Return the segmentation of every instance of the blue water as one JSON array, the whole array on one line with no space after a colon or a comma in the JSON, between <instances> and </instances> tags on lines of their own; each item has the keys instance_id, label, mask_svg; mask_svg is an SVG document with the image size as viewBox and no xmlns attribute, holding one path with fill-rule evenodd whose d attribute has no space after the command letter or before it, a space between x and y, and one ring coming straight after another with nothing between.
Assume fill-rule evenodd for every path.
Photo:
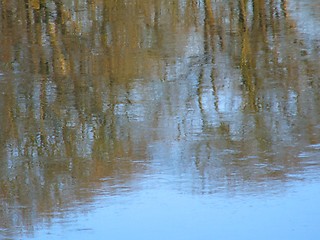
<instances>
[{"instance_id":1,"label":"blue water","mask_svg":"<svg viewBox=\"0 0 320 240\"><path fill-rule=\"evenodd\" d=\"M259 1L176 1L157 0L150 2L138 1L93 1L71 0L64 4L59 1L31 2L0 1L0 28L4 33L0 37L0 240L30 239L67 240L109 239L240 240L285 240L320 240L320 53L320 4L316 1L260 1L261 5L254 5Z\"/></svg>"},{"instance_id":2,"label":"blue water","mask_svg":"<svg viewBox=\"0 0 320 240\"><path fill-rule=\"evenodd\" d=\"M273 192L261 194L220 193L199 195L171 189L155 182L146 182L140 191L117 197L99 197L91 203L92 209L88 210L88 205L74 210L62 218L58 218L50 223L39 224L36 228L35 234L30 239L137 239L175 239L179 240L198 239L302 239L320 239L319 229L320 225L320 209L318 205L320 198L319 182L297 182L277 193Z\"/></svg>"}]
</instances>

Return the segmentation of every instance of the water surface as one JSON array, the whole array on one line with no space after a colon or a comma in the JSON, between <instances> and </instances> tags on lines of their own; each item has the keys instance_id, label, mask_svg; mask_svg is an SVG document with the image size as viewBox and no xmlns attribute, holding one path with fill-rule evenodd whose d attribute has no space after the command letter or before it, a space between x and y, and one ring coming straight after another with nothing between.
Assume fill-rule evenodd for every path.
<instances>
[{"instance_id":1,"label":"water surface","mask_svg":"<svg viewBox=\"0 0 320 240\"><path fill-rule=\"evenodd\" d=\"M63 1L16 0L0 2L0 148L0 238L7 239L281 239L319 239L320 215L318 204L320 200L320 90L320 5L314 1L277 0L227 1L167 1L163 0L145 1L91 1L77 0Z\"/></svg>"}]
</instances>

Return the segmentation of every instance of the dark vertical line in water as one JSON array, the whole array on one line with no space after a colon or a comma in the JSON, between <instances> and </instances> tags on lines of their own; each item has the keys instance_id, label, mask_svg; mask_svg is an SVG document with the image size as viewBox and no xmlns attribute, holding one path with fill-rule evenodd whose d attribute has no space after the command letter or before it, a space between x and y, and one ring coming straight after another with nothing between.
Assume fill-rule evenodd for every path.
<instances>
[{"instance_id":1,"label":"dark vertical line in water","mask_svg":"<svg viewBox=\"0 0 320 240\"><path fill-rule=\"evenodd\" d=\"M271 0L270 2L269 9L270 18L271 24L270 22L271 30L271 34L273 38L274 39L276 35L276 29L279 16L276 5L274 1L275 0Z\"/></svg>"},{"instance_id":2,"label":"dark vertical line in water","mask_svg":"<svg viewBox=\"0 0 320 240\"><path fill-rule=\"evenodd\" d=\"M26 19L26 24L27 40L28 42L26 43L30 46L31 45L33 41L32 38L33 37L32 34L33 27L30 15L30 11L32 10L30 7L28 0L25 0L24 2L25 7ZM31 66L31 61L28 63L30 64L29 67ZM30 47L28 50L30 51Z\"/></svg>"},{"instance_id":3,"label":"dark vertical line in water","mask_svg":"<svg viewBox=\"0 0 320 240\"><path fill-rule=\"evenodd\" d=\"M102 46L108 49L108 34L107 29L108 21L107 19L109 15L107 11L107 5L106 1L103 1L102 6L102 18L100 26L100 33Z\"/></svg>"},{"instance_id":4,"label":"dark vertical line in water","mask_svg":"<svg viewBox=\"0 0 320 240\"><path fill-rule=\"evenodd\" d=\"M39 124L39 128L40 142L38 148L38 153L41 152L42 152L43 155L43 150L47 154L49 155L50 148L49 150L48 145L48 137L46 133L46 127L45 120L46 122L47 104L46 99L47 95L46 88L46 77L47 76L43 75L40 80L40 92L39 101L40 107L39 112L40 110L39 116L40 114Z\"/></svg>"},{"instance_id":5,"label":"dark vertical line in water","mask_svg":"<svg viewBox=\"0 0 320 240\"><path fill-rule=\"evenodd\" d=\"M247 18L246 5L246 1L244 0L239 0L239 25L242 31L246 31L247 29Z\"/></svg>"},{"instance_id":6,"label":"dark vertical line in water","mask_svg":"<svg viewBox=\"0 0 320 240\"><path fill-rule=\"evenodd\" d=\"M31 25L31 21L29 13L29 2L28 0L24 0L25 11L26 15L26 20L27 26L30 26Z\"/></svg>"},{"instance_id":7,"label":"dark vertical line in water","mask_svg":"<svg viewBox=\"0 0 320 240\"><path fill-rule=\"evenodd\" d=\"M287 0L281 0L281 4L280 4L283 16L286 18L287 18Z\"/></svg>"},{"instance_id":8,"label":"dark vertical line in water","mask_svg":"<svg viewBox=\"0 0 320 240\"><path fill-rule=\"evenodd\" d=\"M219 103L216 86L215 83L215 78L214 76L215 70L214 66L215 62L215 43L214 39L215 35L215 28L214 21L215 19L212 10L211 2L205 0L204 3L205 16L204 21L204 44L205 62L209 61L209 56L210 54L211 62L211 69L210 78L214 100L215 111L218 112L218 108Z\"/></svg>"},{"instance_id":9,"label":"dark vertical line in water","mask_svg":"<svg viewBox=\"0 0 320 240\"><path fill-rule=\"evenodd\" d=\"M209 53L208 40L209 36L208 31L208 23L207 8L206 1L204 1L205 14L204 23L204 48L205 60L207 60L209 56L208 57Z\"/></svg>"},{"instance_id":10,"label":"dark vertical line in water","mask_svg":"<svg viewBox=\"0 0 320 240\"><path fill-rule=\"evenodd\" d=\"M245 85L248 92L248 98L249 109L251 110L255 109L255 83L253 82L252 71L252 53L250 37L250 33L249 29L247 25L247 4L246 6L247 1L240 0L239 9L241 17L239 19L239 34L241 37L241 58L240 65L243 84ZM254 11L258 11L257 6L253 0L254 7L253 5L254 13L255 16L256 12Z\"/></svg>"},{"instance_id":11,"label":"dark vertical line in water","mask_svg":"<svg viewBox=\"0 0 320 240\"><path fill-rule=\"evenodd\" d=\"M202 94L203 90L202 88L203 84L204 70L204 66L202 65L199 67L201 68L199 73L198 80L197 91L197 95L198 103L200 111L202 118L201 120L205 126L205 115L202 102Z\"/></svg>"},{"instance_id":12,"label":"dark vertical line in water","mask_svg":"<svg viewBox=\"0 0 320 240\"><path fill-rule=\"evenodd\" d=\"M112 24L112 9L115 7L108 1L103 1L103 27L102 31L105 32L104 44L105 48L105 53L107 57L106 62L106 70L107 78L104 80L109 82L108 93L106 101L108 106L108 108L105 114L106 122L108 124L107 128L109 128L109 136L110 144L109 149L112 149L114 147L116 136L116 127L115 112L116 98L114 86L115 84L115 76L113 69L114 59L114 52L111 50L115 48L115 44L117 43L116 38L117 33L115 28L110 28L110 32L106 31L107 24ZM112 36L108 36L109 33Z\"/></svg>"},{"instance_id":13,"label":"dark vertical line in water","mask_svg":"<svg viewBox=\"0 0 320 240\"><path fill-rule=\"evenodd\" d=\"M65 34L66 32L66 28L65 21L63 19L64 15L63 17L64 6L62 2L62 0L54 0L54 2L56 6L56 17L55 22L60 28L62 34Z\"/></svg>"},{"instance_id":14,"label":"dark vertical line in water","mask_svg":"<svg viewBox=\"0 0 320 240\"><path fill-rule=\"evenodd\" d=\"M95 40L96 34L99 34L99 30L98 28L96 14L94 6L90 3L93 1L89 0L86 5L88 6L88 20L90 20L92 24L89 33L90 31L88 38L89 36L90 42L89 40L90 45L89 47L90 49L94 49L96 48L96 44Z\"/></svg>"}]
</instances>

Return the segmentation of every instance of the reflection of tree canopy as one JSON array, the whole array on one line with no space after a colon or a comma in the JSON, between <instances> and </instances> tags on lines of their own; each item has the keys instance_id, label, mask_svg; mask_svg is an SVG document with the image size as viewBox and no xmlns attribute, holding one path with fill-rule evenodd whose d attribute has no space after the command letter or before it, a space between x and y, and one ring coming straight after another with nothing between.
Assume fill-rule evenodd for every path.
<instances>
[{"instance_id":1,"label":"reflection of tree canopy","mask_svg":"<svg viewBox=\"0 0 320 240\"><path fill-rule=\"evenodd\" d=\"M115 181L127 184L134 179L134 175L145 170L137 160L148 159L148 142L165 139L180 142L174 151L179 152L182 160L193 161L199 173L212 182L241 180L258 182L268 178L285 179L289 173L300 170L302 160L298 155L305 145L318 143L319 121L319 54L319 42L308 46L296 30L285 0L179 1L155 0L106 1L98 0L87 1L35 0L1 0L0 5L0 50L1 120L0 197L5 206L0 214L2 226L30 225L32 211L42 213L53 210L78 199L88 199L92 193L82 190L100 179L108 179L110 185ZM12 214L18 216L12 221Z\"/></svg>"}]
</instances>

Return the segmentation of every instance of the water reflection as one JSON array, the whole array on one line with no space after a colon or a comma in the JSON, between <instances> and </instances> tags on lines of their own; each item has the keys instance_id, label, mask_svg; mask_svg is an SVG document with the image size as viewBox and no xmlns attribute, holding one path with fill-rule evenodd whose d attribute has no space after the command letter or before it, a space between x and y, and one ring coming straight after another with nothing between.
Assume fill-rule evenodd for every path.
<instances>
[{"instance_id":1,"label":"water reflection","mask_svg":"<svg viewBox=\"0 0 320 240\"><path fill-rule=\"evenodd\" d=\"M269 191L281 191L292 181L317 178L320 136L319 87L320 42L316 31L308 24L319 24L319 5L307 0L303 3L282 0L260 1L167 1L163 0L145 1L67 1L16 0L1 1L0 70L1 145L0 168L0 235L13 236L22 230L32 234L34 226L42 219L47 222L56 215L93 200L97 195L112 196L138 191L144 179L156 178L159 185L169 185L180 191L197 194L224 192L239 194L263 194ZM311 12L310 23L301 22Z\"/></svg>"}]
</instances>

